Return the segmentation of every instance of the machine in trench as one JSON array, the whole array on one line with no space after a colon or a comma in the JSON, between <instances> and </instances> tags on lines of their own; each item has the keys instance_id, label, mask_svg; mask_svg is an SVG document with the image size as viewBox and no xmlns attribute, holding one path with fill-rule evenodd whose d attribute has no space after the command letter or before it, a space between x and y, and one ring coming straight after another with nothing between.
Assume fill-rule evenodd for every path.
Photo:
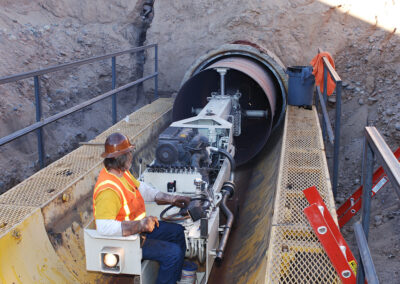
<instances>
[{"instance_id":1,"label":"machine in trench","mask_svg":"<svg viewBox=\"0 0 400 284\"><path fill-rule=\"evenodd\" d=\"M234 169L236 164L244 164L255 156L263 147L273 129L277 95L276 84L269 73L258 63L247 58L236 56L216 60L192 76L182 87L174 103L173 116L174 122L159 135L154 159L140 174L139 180L143 181L164 192L189 196L192 200L188 208L181 209L171 206L160 206L152 202L146 202L146 215L159 217L163 221L179 223L185 228L185 236L187 248L185 257L198 265L197 276L198 283L207 283L214 262L223 260L225 250L235 217L227 205L227 200L235 195ZM119 237L102 237L93 229L85 228L85 246L87 270L108 273L140 275L140 283L152 283L157 278L157 263L141 260L139 236ZM282 107L282 100L278 104Z\"/></svg>"}]
</instances>

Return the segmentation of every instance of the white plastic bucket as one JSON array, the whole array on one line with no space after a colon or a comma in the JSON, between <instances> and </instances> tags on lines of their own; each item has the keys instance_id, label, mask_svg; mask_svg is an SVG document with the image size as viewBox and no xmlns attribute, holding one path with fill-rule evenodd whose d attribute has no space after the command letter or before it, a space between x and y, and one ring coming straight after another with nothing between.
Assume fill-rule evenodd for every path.
<instances>
[{"instance_id":1,"label":"white plastic bucket","mask_svg":"<svg viewBox=\"0 0 400 284\"><path fill-rule=\"evenodd\" d=\"M181 284L191 284L195 283L196 279L196 272L198 268L197 264L193 262L187 261L185 261L183 265L181 279L179 282Z\"/></svg>"}]
</instances>

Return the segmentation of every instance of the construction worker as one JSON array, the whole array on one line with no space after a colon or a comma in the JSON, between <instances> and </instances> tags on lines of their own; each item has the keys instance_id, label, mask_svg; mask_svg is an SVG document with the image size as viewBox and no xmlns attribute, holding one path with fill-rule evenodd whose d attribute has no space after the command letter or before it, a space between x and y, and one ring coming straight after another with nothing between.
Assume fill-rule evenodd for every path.
<instances>
[{"instance_id":1,"label":"construction worker","mask_svg":"<svg viewBox=\"0 0 400 284\"><path fill-rule=\"evenodd\" d=\"M163 222L152 216L146 216L144 201L155 201L158 205L171 204L182 208L187 206L190 201L189 197L174 195L163 193L145 183L135 179L129 170L132 164L134 147L125 135L118 133L113 133L105 140L105 152L101 155L104 159L104 167L101 171L94 189L93 200L93 210L98 232L104 235L113 236L126 236L136 234L146 235L142 245L142 258L158 261L160 265L157 283L175 283L180 279L186 246L183 227L178 224Z\"/></svg>"}]
</instances>

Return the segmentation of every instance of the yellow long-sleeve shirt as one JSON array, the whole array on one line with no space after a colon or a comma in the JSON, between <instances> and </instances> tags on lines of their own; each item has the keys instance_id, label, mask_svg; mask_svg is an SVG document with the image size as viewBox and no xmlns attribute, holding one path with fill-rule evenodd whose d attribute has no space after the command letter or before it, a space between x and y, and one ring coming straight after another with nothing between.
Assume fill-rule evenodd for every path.
<instances>
[{"instance_id":1,"label":"yellow long-sleeve shirt","mask_svg":"<svg viewBox=\"0 0 400 284\"><path fill-rule=\"evenodd\" d=\"M111 189L106 189L98 194L95 200L96 219L102 219L115 220L117 216L122 205L121 201L118 194L110 188ZM118 177L122 183L127 189L131 190L133 189L124 177ZM139 188L140 182L131 175L131 177L136 187Z\"/></svg>"}]
</instances>

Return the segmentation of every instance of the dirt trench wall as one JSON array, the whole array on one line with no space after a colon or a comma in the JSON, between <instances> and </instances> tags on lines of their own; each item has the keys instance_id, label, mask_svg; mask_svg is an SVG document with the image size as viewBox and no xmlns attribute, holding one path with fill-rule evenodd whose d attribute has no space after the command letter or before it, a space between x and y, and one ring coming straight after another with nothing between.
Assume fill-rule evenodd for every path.
<instances>
[{"instance_id":1,"label":"dirt trench wall","mask_svg":"<svg viewBox=\"0 0 400 284\"><path fill-rule=\"evenodd\" d=\"M394 22L391 26L385 25L389 30L383 30L379 25L380 20L386 18L389 13L392 17L398 9L399 4L394 4L383 1L379 4L371 4L375 1L364 1L364 6L368 6L372 9L381 8L373 11L367 19L359 19L353 14L359 14L358 6L351 5L352 1L324 1L306 0L294 1L290 0L276 1L271 0L261 1L256 0L244 1L236 0L215 1L207 0L191 2L166 0L155 2L155 16L148 32L148 42L158 42L160 46L160 89L176 90L185 71L195 59L210 49L239 40L248 40L256 42L274 53L288 66L292 65L307 64L316 55L318 47L328 51L338 60L349 47L369 45L372 49L382 49L382 43L389 47L398 41L399 30L393 31L398 23ZM399 58L382 54L394 70L399 69L395 64ZM353 57L354 65L366 65L363 58ZM366 20L374 20L375 15L378 25L372 25ZM340 72L347 66L338 66ZM379 38L386 32L387 38ZM167 72L172 67L176 72ZM327 4L322 2L332 2Z\"/></svg>"},{"instance_id":2,"label":"dirt trench wall","mask_svg":"<svg viewBox=\"0 0 400 284\"><path fill-rule=\"evenodd\" d=\"M146 18L141 17L146 0L90 1L64 0L60 1L50 0L16 1L0 0L0 77L25 72L135 47L143 44L153 13L148 14ZM111 59L48 74L39 77L43 118L48 117L107 91L111 90ZM45 159L46 165L77 147L79 141L86 141L94 137L111 125L111 99L93 105L67 118L63 119L44 128ZM0 138L35 122L35 104L33 78L0 85ZM36 134L34 133L0 147L0 170L2 174L0 181L0 193L28 177L39 169ZM142 76L143 54L116 57L117 87ZM134 87L118 95L118 120L124 117L144 103L143 92Z\"/></svg>"},{"instance_id":3,"label":"dirt trench wall","mask_svg":"<svg viewBox=\"0 0 400 284\"><path fill-rule=\"evenodd\" d=\"M26 71L127 48L144 43L159 43L159 85L161 94L177 91L186 70L195 60L208 51L221 45L239 40L247 40L257 43L277 55L285 65L307 65L320 47L333 55L339 73L344 80L344 115L350 129L344 139L353 146L360 143L361 129L368 119L384 133L392 146L400 141L400 90L400 48L398 20L394 19L400 12L398 3L393 1L308 0L258 1L221 0L181 1L164 0L155 2L153 11L145 20L141 17L146 0L126 1L88 1L20 0L16 1L0 0L0 76ZM111 85L110 61L83 66L76 71L51 73L40 78L42 98L43 117L47 117L109 89ZM106 100L72 116L72 122L63 120L44 128L46 162L51 162L77 146L77 142L92 138L111 124L110 102ZM33 83L32 79L0 86L0 133L1 137L28 125L35 121ZM0 181L0 193L29 176L38 169L36 135L32 134L0 148L0 168L5 178ZM117 81L119 85L130 79L140 77L145 56L131 57L117 58ZM140 101L135 87L121 96L118 120L131 112ZM145 75L153 71L153 52L151 50L146 58ZM353 166L352 150L343 149L348 159L342 161L347 167ZM24 169L15 171L7 167L11 164ZM149 92L153 89L153 81L145 84ZM357 114L346 114L356 109Z\"/></svg>"}]
</instances>

